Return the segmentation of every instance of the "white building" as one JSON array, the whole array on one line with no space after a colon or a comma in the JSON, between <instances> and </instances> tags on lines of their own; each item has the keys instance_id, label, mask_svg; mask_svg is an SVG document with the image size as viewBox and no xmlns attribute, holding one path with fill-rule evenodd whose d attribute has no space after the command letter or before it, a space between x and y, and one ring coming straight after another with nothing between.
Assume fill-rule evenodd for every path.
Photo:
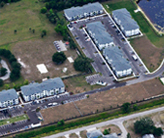
<instances>
[{"instance_id":1,"label":"white building","mask_svg":"<svg viewBox=\"0 0 164 138\"><path fill-rule=\"evenodd\" d=\"M16 89L10 89L8 90L4 90L0 92L0 108L4 108L9 106L13 106L14 105L19 104L18 96L15 90Z\"/></svg>"},{"instance_id":2,"label":"white building","mask_svg":"<svg viewBox=\"0 0 164 138\"><path fill-rule=\"evenodd\" d=\"M112 12L112 15L116 23L117 24L118 24L120 28L126 37L129 37L134 35L138 35L140 32L139 27L136 21L133 19L132 18L130 14L126 9L127 8L122 8L124 9L119 9Z\"/></svg>"},{"instance_id":3,"label":"white building","mask_svg":"<svg viewBox=\"0 0 164 138\"><path fill-rule=\"evenodd\" d=\"M116 46L113 47L107 48L106 47L103 51L103 54L105 58L115 74L118 78L127 76L132 74L132 69L130 64L128 60L125 59L121 50Z\"/></svg>"},{"instance_id":4,"label":"white building","mask_svg":"<svg viewBox=\"0 0 164 138\"><path fill-rule=\"evenodd\" d=\"M111 36L106 30L103 24L99 21L95 22L89 23L86 25L86 28L89 34L92 38L93 39L95 44L96 44L99 49L100 50L101 50L106 47L112 46L114 45L113 40L113 38Z\"/></svg>"},{"instance_id":5,"label":"white building","mask_svg":"<svg viewBox=\"0 0 164 138\"><path fill-rule=\"evenodd\" d=\"M28 85L26 85L21 87L21 91L24 99L26 102L34 100L43 98L44 97L51 96L57 94L59 94L65 92L65 87L63 81L62 82L61 78L56 78L52 79L49 79L39 84L40 83L32 83Z\"/></svg>"},{"instance_id":6,"label":"white building","mask_svg":"<svg viewBox=\"0 0 164 138\"><path fill-rule=\"evenodd\" d=\"M90 3L85 5L81 7L74 7L67 9L64 10L65 17L70 21L80 19L87 17L94 16L100 14L104 13L103 12L103 8L102 5L98 2L94 2L96 3Z\"/></svg>"}]
</instances>

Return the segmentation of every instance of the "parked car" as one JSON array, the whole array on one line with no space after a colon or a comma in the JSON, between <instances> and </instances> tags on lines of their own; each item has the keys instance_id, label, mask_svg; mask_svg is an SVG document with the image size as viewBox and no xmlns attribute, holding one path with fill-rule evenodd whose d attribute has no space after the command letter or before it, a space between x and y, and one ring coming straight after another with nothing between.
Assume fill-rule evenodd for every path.
<instances>
[{"instance_id":1,"label":"parked car","mask_svg":"<svg viewBox=\"0 0 164 138\"><path fill-rule=\"evenodd\" d=\"M136 62L138 59L136 55L132 55L132 57Z\"/></svg>"},{"instance_id":2,"label":"parked car","mask_svg":"<svg viewBox=\"0 0 164 138\"><path fill-rule=\"evenodd\" d=\"M51 104L54 106L58 104L55 102Z\"/></svg>"},{"instance_id":3,"label":"parked car","mask_svg":"<svg viewBox=\"0 0 164 138\"><path fill-rule=\"evenodd\" d=\"M48 106L52 106L53 104L54 103L49 103Z\"/></svg>"}]
</instances>

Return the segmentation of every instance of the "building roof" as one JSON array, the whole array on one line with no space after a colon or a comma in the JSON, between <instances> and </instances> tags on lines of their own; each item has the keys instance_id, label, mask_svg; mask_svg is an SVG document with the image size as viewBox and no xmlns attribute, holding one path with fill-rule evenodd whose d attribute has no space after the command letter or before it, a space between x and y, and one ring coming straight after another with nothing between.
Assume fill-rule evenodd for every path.
<instances>
[{"instance_id":1,"label":"building roof","mask_svg":"<svg viewBox=\"0 0 164 138\"><path fill-rule=\"evenodd\" d=\"M3 102L15 99L19 98L18 97L18 96L15 89L11 89L7 90L4 90L0 92L0 102Z\"/></svg>"},{"instance_id":2,"label":"building roof","mask_svg":"<svg viewBox=\"0 0 164 138\"><path fill-rule=\"evenodd\" d=\"M102 132L99 130L93 130L95 131L87 132L87 138L98 138L99 136L103 136Z\"/></svg>"},{"instance_id":3,"label":"building roof","mask_svg":"<svg viewBox=\"0 0 164 138\"><path fill-rule=\"evenodd\" d=\"M98 44L104 44L113 42L113 38L111 36L106 30L103 24L99 21L95 22L89 23L85 26L87 26L87 30L91 31L92 33L93 35L94 33L94 40L95 38L98 42Z\"/></svg>"},{"instance_id":4,"label":"building roof","mask_svg":"<svg viewBox=\"0 0 164 138\"><path fill-rule=\"evenodd\" d=\"M105 48L103 51L103 55L108 57L108 61L111 65L114 70L119 71L127 70L131 68L131 66L127 60L123 57L123 54L121 50L116 46L113 46L109 48Z\"/></svg>"},{"instance_id":5,"label":"building roof","mask_svg":"<svg viewBox=\"0 0 164 138\"><path fill-rule=\"evenodd\" d=\"M115 133L111 133L113 134L104 135L103 138L118 138L117 134Z\"/></svg>"},{"instance_id":6,"label":"building roof","mask_svg":"<svg viewBox=\"0 0 164 138\"><path fill-rule=\"evenodd\" d=\"M155 138L153 134L144 134L146 135L142 136L142 138Z\"/></svg>"},{"instance_id":7,"label":"building roof","mask_svg":"<svg viewBox=\"0 0 164 138\"><path fill-rule=\"evenodd\" d=\"M94 2L96 3L89 3L81 7L77 6L79 7L72 7L68 9L65 9L64 12L67 16L71 18L74 17L81 15L84 15L84 13L91 13L91 12L103 10L103 9L100 3L98 2Z\"/></svg>"},{"instance_id":8,"label":"building roof","mask_svg":"<svg viewBox=\"0 0 164 138\"><path fill-rule=\"evenodd\" d=\"M114 16L120 20L122 22L120 23L124 28L124 30L128 31L129 30L138 29L139 27L136 21L133 19L132 18L130 14L127 10L126 8L122 8L124 9L119 9L112 12L113 16Z\"/></svg>"},{"instance_id":9,"label":"building roof","mask_svg":"<svg viewBox=\"0 0 164 138\"><path fill-rule=\"evenodd\" d=\"M118 138L116 133L109 134L107 135L103 135L103 133L99 130L93 130L95 131L87 132L87 138L99 138L97 137L102 136L102 138Z\"/></svg>"},{"instance_id":10,"label":"building roof","mask_svg":"<svg viewBox=\"0 0 164 138\"><path fill-rule=\"evenodd\" d=\"M64 87L64 84L62 80L60 80L62 79L58 77L53 79L49 79L45 81L43 81L43 82L39 84L40 83L31 83L28 85L22 86L21 89L22 93L27 96L30 95L31 95L35 94L40 93L45 90L52 90L52 89Z\"/></svg>"}]
</instances>

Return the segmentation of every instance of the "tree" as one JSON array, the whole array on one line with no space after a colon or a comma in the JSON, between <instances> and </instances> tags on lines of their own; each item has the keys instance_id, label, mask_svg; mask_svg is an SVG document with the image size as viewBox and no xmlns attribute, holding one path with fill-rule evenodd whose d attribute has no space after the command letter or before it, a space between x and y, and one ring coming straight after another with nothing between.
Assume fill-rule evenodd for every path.
<instances>
[{"instance_id":1,"label":"tree","mask_svg":"<svg viewBox=\"0 0 164 138\"><path fill-rule=\"evenodd\" d=\"M20 76L20 70L18 68L14 68L11 72L10 76L10 80L13 81L19 78Z\"/></svg>"},{"instance_id":2,"label":"tree","mask_svg":"<svg viewBox=\"0 0 164 138\"><path fill-rule=\"evenodd\" d=\"M0 87L3 86L4 83L2 79L0 79Z\"/></svg>"},{"instance_id":3,"label":"tree","mask_svg":"<svg viewBox=\"0 0 164 138\"><path fill-rule=\"evenodd\" d=\"M105 135L106 135L110 134L109 130L105 129L103 133Z\"/></svg>"},{"instance_id":4,"label":"tree","mask_svg":"<svg viewBox=\"0 0 164 138\"><path fill-rule=\"evenodd\" d=\"M71 49L76 49L76 45L72 39L69 40L70 44L69 44Z\"/></svg>"},{"instance_id":5,"label":"tree","mask_svg":"<svg viewBox=\"0 0 164 138\"><path fill-rule=\"evenodd\" d=\"M7 69L2 67L0 70L0 76L5 76L7 73Z\"/></svg>"},{"instance_id":6,"label":"tree","mask_svg":"<svg viewBox=\"0 0 164 138\"><path fill-rule=\"evenodd\" d=\"M47 33L46 30L42 30L41 36L43 39L44 35L45 37Z\"/></svg>"},{"instance_id":7,"label":"tree","mask_svg":"<svg viewBox=\"0 0 164 138\"><path fill-rule=\"evenodd\" d=\"M61 64L66 60L66 56L65 56L64 52L58 52L54 53L54 55L52 57L52 61L56 63L57 64Z\"/></svg>"},{"instance_id":8,"label":"tree","mask_svg":"<svg viewBox=\"0 0 164 138\"><path fill-rule=\"evenodd\" d=\"M133 108L134 111L138 110L138 108L137 104L135 104L134 103Z\"/></svg>"},{"instance_id":9,"label":"tree","mask_svg":"<svg viewBox=\"0 0 164 138\"><path fill-rule=\"evenodd\" d=\"M138 120L134 123L134 127L135 133L143 135L148 134L154 134L156 136L160 136L164 133L163 132L161 128L157 128L155 127L153 122L151 118L147 117L143 118L140 118L142 119Z\"/></svg>"},{"instance_id":10,"label":"tree","mask_svg":"<svg viewBox=\"0 0 164 138\"><path fill-rule=\"evenodd\" d=\"M45 14L47 12L47 8L45 7L44 7L39 11L43 14Z\"/></svg>"},{"instance_id":11,"label":"tree","mask_svg":"<svg viewBox=\"0 0 164 138\"><path fill-rule=\"evenodd\" d=\"M46 37L47 31L46 30L42 30L43 35L45 35Z\"/></svg>"},{"instance_id":12,"label":"tree","mask_svg":"<svg viewBox=\"0 0 164 138\"><path fill-rule=\"evenodd\" d=\"M75 59L74 66L75 70L83 72L89 72L91 68L91 64L93 61L89 58L80 56Z\"/></svg>"},{"instance_id":13,"label":"tree","mask_svg":"<svg viewBox=\"0 0 164 138\"><path fill-rule=\"evenodd\" d=\"M64 124L64 120L60 120L57 124L59 126L63 126Z\"/></svg>"},{"instance_id":14,"label":"tree","mask_svg":"<svg viewBox=\"0 0 164 138\"><path fill-rule=\"evenodd\" d=\"M131 138L131 136L129 132L127 135L127 138Z\"/></svg>"},{"instance_id":15,"label":"tree","mask_svg":"<svg viewBox=\"0 0 164 138\"><path fill-rule=\"evenodd\" d=\"M17 30L14 30L15 35L17 32Z\"/></svg>"},{"instance_id":16,"label":"tree","mask_svg":"<svg viewBox=\"0 0 164 138\"><path fill-rule=\"evenodd\" d=\"M130 103L126 102L128 103L124 103L122 106L122 111L125 113L129 113L130 111Z\"/></svg>"},{"instance_id":17,"label":"tree","mask_svg":"<svg viewBox=\"0 0 164 138\"><path fill-rule=\"evenodd\" d=\"M5 3L2 1L0 4L1 7L4 7Z\"/></svg>"},{"instance_id":18,"label":"tree","mask_svg":"<svg viewBox=\"0 0 164 138\"><path fill-rule=\"evenodd\" d=\"M158 128L154 127L154 133L153 134L158 137L162 135L163 133L163 132L162 128Z\"/></svg>"}]
</instances>

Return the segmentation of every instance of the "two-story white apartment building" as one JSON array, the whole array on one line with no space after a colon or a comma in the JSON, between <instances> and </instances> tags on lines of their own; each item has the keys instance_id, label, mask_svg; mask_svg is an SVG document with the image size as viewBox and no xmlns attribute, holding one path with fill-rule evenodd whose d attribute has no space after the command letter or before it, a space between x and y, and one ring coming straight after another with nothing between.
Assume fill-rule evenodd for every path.
<instances>
[{"instance_id":1,"label":"two-story white apartment building","mask_svg":"<svg viewBox=\"0 0 164 138\"><path fill-rule=\"evenodd\" d=\"M21 89L22 94L24 99L26 102L34 100L43 98L44 97L51 96L57 94L59 94L65 92L65 87L63 81L58 77L59 78L49 79L48 80L41 82L43 83L32 83L28 85L22 86Z\"/></svg>"},{"instance_id":2,"label":"two-story white apartment building","mask_svg":"<svg viewBox=\"0 0 164 138\"><path fill-rule=\"evenodd\" d=\"M4 90L0 92L0 108L4 108L15 105L19 104L18 96L16 91L14 90L16 89L10 89L8 90Z\"/></svg>"},{"instance_id":3,"label":"two-story white apartment building","mask_svg":"<svg viewBox=\"0 0 164 138\"><path fill-rule=\"evenodd\" d=\"M88 17L93 16L100 14L104 13L103 12L103 8L102 5L98 2L94 2L96 3L90 3L85 5L81 7L72 7L68 9L65 9L64 12L65 17L70 21L76 20Z\"/></svg>"},{"instance_id":4,"label":"two-story white apartment building","mask_svg":"<svg viewBox=\"0 0 164 138\"><path fill-rule=\"evenodd\" d=\"M135 36L133 35L138 35L140 32L139 27L136 21L133 19L132 18L130 14L127 10L128 9L124 8L122 9L114 10L112 13L113 19L115 20L116 24L118 24L120 28L126 37Z\"/></svg>"},{"instance_id":5,"label":"two-story white apartment building","mask_svg":"<svg viewBox=\"0 0 164 138\"><path fill-rule=\"evenodd\" d=\"M106 31L106 29L103 24L99 21L95 22L89 23L86 25L86 28L89 34L94 41L94 42L97 46L99 49L100 50L101 50L106 47L108 47L114 45L113 39L110 34Z\"/></svg>"},{"instance_id":6,"label":"two-story white apartment building","mask_svg":"<svg viewBox=\"0 0 164 138\"><path fill-rule=\"evenodd\" d=\"M132 69L130 64L128 60L124 58L122 51L116 46L112 46L114 47L106 48L103 50L103 54L108 63L115 74L118 78L127 76L132 74Z\"/></svg>"}]
</instances>

